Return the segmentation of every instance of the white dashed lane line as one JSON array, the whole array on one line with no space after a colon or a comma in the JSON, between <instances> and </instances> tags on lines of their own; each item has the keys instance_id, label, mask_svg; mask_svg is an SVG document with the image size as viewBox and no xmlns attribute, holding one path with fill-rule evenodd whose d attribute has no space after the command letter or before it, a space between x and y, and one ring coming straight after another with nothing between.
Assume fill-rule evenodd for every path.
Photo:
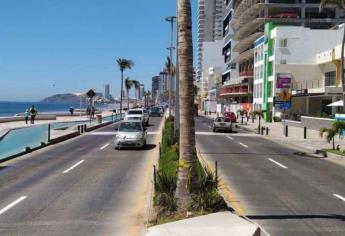
<instances>
[{"instance_id":1,"label":"white dashed lane line","mask_svg":"<svg viewBox=\"0 0 345 236\"><path fill-rule=\"evenodd\" d=\"M268 160L274 163L282 168L287 169L289 168L284 165L270 158L268 158Z\"/></svg>"},{"instance_id":2,"label":"white dashed lane line","mask_svg":"<svg viewBox=\"0 0 345 236\"><path fill-rule=\"evenodd\" d=\"M248 146L247 145L240 142L239 143L240 145L246 148L248 148Z\"/></svg>"},{"instance_id":3,"label":"white dashed lane line","mask_svg":"<svg viewBox=\"0 0 345 236\"><path fill-rule=\"evenodd\" d=\"M333 194L333 196L345 202L345 197L342 196L337 194Z\"/></svg>"},{"instance_id":4,"label":"white dashed lane line","mask_svg":"<svg viewBox=\"0 0 345 236\"><path fill-rule=\"evenodd\" d=\"M65 174L69 172L73 169L75 168L84 162L84 160L82 160L80 161L66 170L62 173Z\"/></svg>"},{"instance_id":5,"label":"white dashed lane line","mask_svg":"<svg viewBox=\"0 0 345 236\"><path fill-rule=\"evenodd\" d=\"M4 214L4 213L13 207L21 202L27 198L27 196L23 196L21 197L8 205L0 210L0 215Z\"/></svg>"},{"instance_id":6,"label":"white dashed lane line","mask_svg":"<svg viewBox=\"0 0 345 236\"><path fill-rule=\"evenodd\" d=\"M234 140L234 138L230 136L226 136L228 139L233 140Z\"/></svg>"},{"instance_id":7,"label":"white dashed lane line","mask_svg":"<svg viewBox=\"0 0 345 236\"><path fill-rule=\"evenodd\" d=\"M108 143L106 144L99 149L102 150L109 146L111 144Z\"/></svg>"}]
</instances>

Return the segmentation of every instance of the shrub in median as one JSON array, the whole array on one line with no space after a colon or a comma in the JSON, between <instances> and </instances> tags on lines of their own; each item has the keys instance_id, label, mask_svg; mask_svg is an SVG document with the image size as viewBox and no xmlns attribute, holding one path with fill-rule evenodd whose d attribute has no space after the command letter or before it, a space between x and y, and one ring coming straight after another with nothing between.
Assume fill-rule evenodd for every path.
<instances>
[{"instance_id":1,"label":"shrub in median","mask_svg":"<svg viewBox=\"0 0 345 236\"><path fill-rule=\"evenodd\" d=\"M216 212L224 210L227 210L227 205L222 197L218 192L218 177L210 170L202 166L198 160L197 165L197 179L195 191L192 195L193 202L191 208L191 210L195 212L199 212L200 214L204 214Z\"/></svg>"},{"instance_id":2,"label":"shrub in median","mask_svg":"<svg viewBox=\"0 0 345 236\"><path fill-rule=\"evenodd\" d=\"M177 205L176 200L174 196L176 188L177 177L178 159L178 148L176 144L173 144L173 119L169 118L165 121L165 125L162 136L162 142L160 148L159 168L156 175L155 189L154 204L156 208L157 212L157 218L163 218L170 215L177 209Z\"/></svg>"}]
</instances>

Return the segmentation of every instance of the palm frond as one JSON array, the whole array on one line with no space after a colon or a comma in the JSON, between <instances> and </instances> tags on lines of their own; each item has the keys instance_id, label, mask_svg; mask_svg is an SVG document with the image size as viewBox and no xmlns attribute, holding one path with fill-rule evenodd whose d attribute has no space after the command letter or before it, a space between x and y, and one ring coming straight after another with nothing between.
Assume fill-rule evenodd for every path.
<instances>
[{"instance_id":1,"label":"palm frond","mask_svg":"<svg viewBox=\"0 0 345 236\"><path fill-rule=\"evenodd\" d=\"M120 70L122 71L126 69L131 69L134 65L133 61L128 59L122 58L118 58L116 61L118 65Z\"/></svg>"}]
</instances>

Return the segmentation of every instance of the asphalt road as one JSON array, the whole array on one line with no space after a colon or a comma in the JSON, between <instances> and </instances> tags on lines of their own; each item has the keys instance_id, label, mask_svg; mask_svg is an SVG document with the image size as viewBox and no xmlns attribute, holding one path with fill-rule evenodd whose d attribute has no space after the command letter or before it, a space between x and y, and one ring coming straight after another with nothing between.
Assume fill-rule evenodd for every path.
<instances>
[{"instance_id":1,"label":"asphalt road","mask_svg":"<svg viewBox=\"0 0 345 236\"><path fill-rule=\"evenodd\" d=\"M297 151L282 144L278 144L250 133L235 129L236 133L226 134L219 136L211 136L211 122L207 119L200 117L196 119L196 130L204 133L197 135L197 144L205 158L211 162L218 161L220 175L229 186L244 210L246 216L260 225L271 235L341 235L345 235L345 168L328 161L318 158L293 155Z\"/></svg>"},{"instance_id":2,"label":"asphalt road","mask_svg":"<svg viewBox=\"0 0 345 236\"><path fill-rule=\"evenodd\" d=\"M145 191L144 187L147 182L148 169L153 152L158 148L153 143L159 131L159 126L162 120L161 118L150 118L151 125L148 129L148 147L144 150L115 150L112 144L114 124L82 136L35 152L0 165L0 235L126 235L133 235L142 231L144 222Z\"/></svg>"}]
</instances>

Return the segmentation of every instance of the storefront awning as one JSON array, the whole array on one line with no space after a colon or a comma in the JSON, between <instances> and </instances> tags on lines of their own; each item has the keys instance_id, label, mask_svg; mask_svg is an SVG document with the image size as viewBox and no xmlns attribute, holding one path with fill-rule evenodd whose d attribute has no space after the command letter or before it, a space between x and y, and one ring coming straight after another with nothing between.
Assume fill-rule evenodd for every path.
<instances>
[{"instance_id":1,"label":"storefront awning","mask_svg":"<svg viewBox=\"0 0 345 236\"><path fill-rule=\"evenodd\" d=\"M343 107L343 100L339 100L339 101L331 103L332 104L327 105L327 107Z\"/></svg>"}]
</instances>

